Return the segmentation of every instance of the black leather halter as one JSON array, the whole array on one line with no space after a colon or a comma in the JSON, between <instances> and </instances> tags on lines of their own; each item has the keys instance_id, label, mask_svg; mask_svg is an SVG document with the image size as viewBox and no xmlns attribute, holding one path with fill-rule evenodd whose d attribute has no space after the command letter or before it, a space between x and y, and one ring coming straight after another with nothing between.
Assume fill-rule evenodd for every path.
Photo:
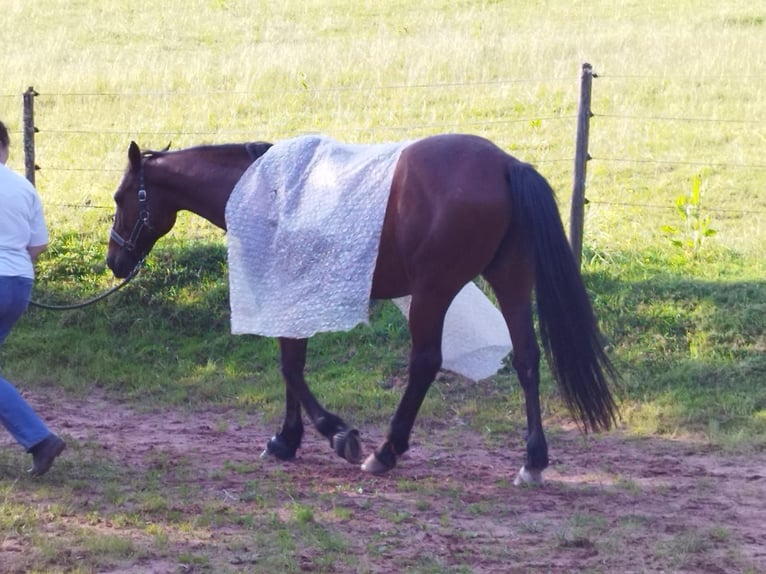
<instances>
[{"instance_id":1,"label":"black leather halter","mask_svg":"<svg viewBox=\"0 0 766 574\"><path fill-rule=\"evenodd\" d=\"M141 233L144 228L153 231L152 227L149 223L148 199L144 181L144 157L142 159L139 170L139 188L137 193L139 205L139 211L138 218L133 228L129 237L125 239L112 227L110 231L110 238L121 247L130 252L135 251L136 243Z\"/></svg>"}]
</instances>

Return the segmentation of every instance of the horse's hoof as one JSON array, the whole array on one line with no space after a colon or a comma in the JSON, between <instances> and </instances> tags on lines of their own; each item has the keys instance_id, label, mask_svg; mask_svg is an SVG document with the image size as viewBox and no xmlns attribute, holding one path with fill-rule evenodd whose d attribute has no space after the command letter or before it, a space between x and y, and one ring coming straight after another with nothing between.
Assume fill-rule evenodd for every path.
<instances>
[{"instance_id":1,"label":"horse's hoof","mask_svg":"<svg viewBox=\"0 0 766 574\"><path fill-rule=\"evenodd\" d=\"M544 483L541 470L528 469L523 465L514 481L514 486L542 486Z\"/></svg>"},{"instance_id":2,"label":"horse's hoof","mask_svg":"<svg viewBox=\"0 0 766 574\"><path fill-rule=\"evenodd\" d=\"M365 461L361 466L361 470L368 473L375 475L381 475L392 469L383 463L376 457L375 452L374 454L369 455Z\"/></svg>"},{"instance_id":3,"label":"horse's hoof","mask_svg":"<svg viewBox=\"0 0 766 574\"><path fill-rule=\"evenodd\" d=\"M362 459L362 447L360 441L360 435L356 428L336 433L333 437L333 447L337 455L343 458L353 464L357 464Z\"/></svg>"},{"instance_id":4,"label":"horse's hoof","mask_svg":"<svg viewBox=\"0 0 766 574\"><path fill-rule=\"evenodd\" d=\"M268 442L265 450L261 454L261 459L273 456L280 460L290 460L295 458L297 448L293 448L287 445L279 435L274 435Z\"/></svg>"}]
</instances>

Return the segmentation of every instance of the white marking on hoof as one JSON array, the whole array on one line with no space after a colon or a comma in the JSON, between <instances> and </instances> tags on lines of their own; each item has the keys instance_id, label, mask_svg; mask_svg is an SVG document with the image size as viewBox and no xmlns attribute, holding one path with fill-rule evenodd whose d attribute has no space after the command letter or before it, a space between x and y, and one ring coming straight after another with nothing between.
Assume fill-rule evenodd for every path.
<instances>
[{"instance_id":1,"label":"white marking on hoof","mask_svg":"<svg viewBox=\"0 0 766 574\"><path fill-rule=\"evenodd\" d=\"M544 483L542 475L542 471L536 470L529 470L523 465L514 481L515 486L531 485L532 486L542 486Z\"/></svg>"},{"instance_id":2,"label":"white marking on hoof","mask_svg":"<svg viewBox=\"0 0 766 574\"><path fill-rule=\"evenodd\" d=\"M264 449L260 455L260 459L262 460L270 458L276 458L275 456L270 453L268 449Z\"/></svg>"},{"instance_id":3,"label":"white marking on hoof","mask_svg":"<svg viewBox=\"0 0 766 574\"><path fill-rule=\"evenodd\" d=\"M369 455L365 461L361 466L361 470L371 474L378 475L386 473L389 469L379 461L377 459L374 454Z\"/></svg>"}]
</instances>

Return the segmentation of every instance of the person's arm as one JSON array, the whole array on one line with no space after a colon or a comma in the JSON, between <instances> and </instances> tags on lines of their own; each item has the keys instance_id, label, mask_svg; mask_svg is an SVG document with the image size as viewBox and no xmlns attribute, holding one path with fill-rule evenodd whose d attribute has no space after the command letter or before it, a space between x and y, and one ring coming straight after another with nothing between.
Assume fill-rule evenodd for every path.
<instances>
[{"instance_id":1,"label":"person's arm","mask_svg":"<svg viewBox=\"0 0 766 574\"><path fill-rule=\"evenodd\" d=\"M27 247L27 251L28 251L33 262L35 262L40 254L46 250L48 246L46 243L42 245L30 246Z\"/></svg>"}]
</instances>

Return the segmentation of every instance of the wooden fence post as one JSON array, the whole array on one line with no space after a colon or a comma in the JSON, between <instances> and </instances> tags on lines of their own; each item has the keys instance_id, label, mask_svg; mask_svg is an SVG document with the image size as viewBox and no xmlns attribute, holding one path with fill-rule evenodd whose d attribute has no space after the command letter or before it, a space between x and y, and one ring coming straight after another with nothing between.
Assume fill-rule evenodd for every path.
<instances>
[{"instance_id":1,"label":"wooden fence post","mask_svg":"<svg viewBox=\"0 0 766 574\"><path fill-rule=\"evenodd\" d=\"M35 161L35 151L34 136L37 130L34 125L34 97L39 94L30 86L23 95L23 132L25 164L25 176L34 186L35 182L35 172L36 168Z\"/></svg>"},{"instance_id":2,"label":"wooden fence post","mask_svg":"<svg viewBox=\"0 0 766 574\"><path fill-rule=\"evenodd\" d=\"M592 66L588 63L583 63L582 68L580 97L578 115L574 171L573 189L571 201L570 222L570 245L579 268L581 263L583 238L586 170L586 164L590 156L588 152L589 121L592 116L590 103L591 99L592 78L596 75L592 73Z\"/></svg>"}]
</instances>

